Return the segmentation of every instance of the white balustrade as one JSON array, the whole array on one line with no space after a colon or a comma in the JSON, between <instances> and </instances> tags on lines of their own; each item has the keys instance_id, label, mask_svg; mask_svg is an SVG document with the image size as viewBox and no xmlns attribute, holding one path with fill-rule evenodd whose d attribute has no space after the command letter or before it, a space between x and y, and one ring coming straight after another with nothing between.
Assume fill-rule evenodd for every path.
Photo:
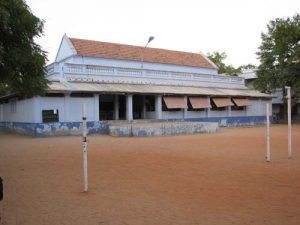
<instances>
[{"instance_id":1,"label":"white balustrade","mask_svg":"<svg viewBox=\"0 0 300 225\"><path fill-rule=\"evenodd\" d=\"M93 74L99 75L98 74L100 75L105 74L114 74L114 70L113 68L105 67L95 66L87 65L86 68L86 73L94 75Z\"/></svg>"},{"instance_id":2,"label":"white balustrade","mask_svg":"<svg viewBox=\"0 0 300 225\"><path fill-rule=\"evenodd\" d=\"M219 83L239 85L244 85L244 79L240 77L236 77L221 75L200 74L196 73L177 72L169 71L148 70L142 69L134 69L128 68L112 67L92 65L83 65L79 64L65 63L63 67L63 72L68 75L68 80L84 81L93 82L100 82L106 80L113 80L122 82L126 82L126 77L128 77L128 82L132 82L137 81L133 79L135 79L144 77L146 83L162 83L167 84L168 82L174 84L174 81L181 82L188 82L193 85L196 85L200 82ZM59 69L58 64L53 63L47 67L47 75L51 75L56 73L59 74Z\"/></svg>"},{"instance_id":3,"label":"white balustrade","mask_svg":"<svg viewBox=\"0 0 300 225\"><path fill-rule=\"evenodd\" d=\"M46 76L49 76L59 72L58 68L58 64L57 63L53 63L49 65L46 67L46 73L47 71Z\"/></svg>"},{"instance_id":4,"label":"white balustrade","mask_svg":"<svg viewBox=\"0 0 300 225\"><path fill-rule=\"evenodd\" d=\"M67 73L83 73L84 71L84 67L83 65L69 64L65 64L64 68L64 72Z\"/></svg>"},{"instance_id":5,"label":"white balustrade","mask_svg":"<svg viewBox=\"0 0 300 225\"><path fill-rule=\"evenodd\" d=\"M142 70L128 69L117 69L117 74L121 75L134 76L141 76L142 74Z\"/></svg>"}]
</instances>

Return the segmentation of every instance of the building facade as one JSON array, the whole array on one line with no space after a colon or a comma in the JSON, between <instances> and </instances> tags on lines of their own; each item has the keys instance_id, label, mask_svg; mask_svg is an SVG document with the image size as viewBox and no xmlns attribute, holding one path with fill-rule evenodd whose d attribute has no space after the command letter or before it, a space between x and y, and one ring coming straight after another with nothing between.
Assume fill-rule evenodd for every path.
<instances>
[{"instance_id":1,"label":"building facade","mask_svg":"<svg viewBox=\"0 0 300 225\"><path fill-rule=\"evenodd\" d=\"M273 97L271 102L272 104L272 113L273 121L275 122L279 122L283 120L284 118L284 113L286 113L284 109L284 99L286 94L282 88L278 88L272 93ZM238 76L240 77L244 77L246 86L252 89L253 89L253 84L255 80L257 77L256 72L252 70L248 70ZM299 101L293 105L291 111L293 121L294 120L300 120L300 101Z\"/></svg>"},{"instance_id":2,"label":"building facade","mask_svg":"<svg viewBox=\"0 0 300 225\"><path fill-rule=\"evenodd\" d=\"M89 133L107 133L109 124L142 120L167 121L208 121L217 122L222 126L229 126L261 124L265 122L265 111L266 103L270 103L272 96L260 93L245 86L245 78L217 74L217 67L207 58L201 54L183 52L110 43L71 38L65 35L62 39L55 62L47 66L46 78L51 81L46 96L36 96L32 98L25 98L13 95L0 97L0 128L17 132L41 136L71 134L80 134L83 104L87 104L87 116Z\"/></svg>"}]
</instances>

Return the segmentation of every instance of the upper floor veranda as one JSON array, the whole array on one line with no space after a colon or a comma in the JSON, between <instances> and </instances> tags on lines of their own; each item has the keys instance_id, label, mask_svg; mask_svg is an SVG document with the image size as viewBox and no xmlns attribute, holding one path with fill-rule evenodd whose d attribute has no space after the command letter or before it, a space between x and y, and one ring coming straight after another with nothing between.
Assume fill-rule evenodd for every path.
<instances>
[{"instance_id":1,"label":"upper floor veranda","mask_svg":"<svg viewBox=\"0 0 300 225\"><path fill-rule=\"evenodd\" d=\"M47 66L46 78L50 80L58 80L82 82L113 83L123 83L163 85L190 86L227 88L246 89L244 78L235 76L221 75L217 73L217 67L207 57L202 54L179 52L167 50L140 47L99 42L69 38L64 35L55 62Z\"/></svg>"}]
</instances>

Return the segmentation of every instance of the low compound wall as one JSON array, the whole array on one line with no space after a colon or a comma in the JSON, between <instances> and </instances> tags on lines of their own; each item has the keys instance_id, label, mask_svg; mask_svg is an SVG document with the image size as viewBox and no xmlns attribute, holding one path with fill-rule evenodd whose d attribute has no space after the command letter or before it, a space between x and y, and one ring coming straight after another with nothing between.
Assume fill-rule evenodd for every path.
<instances>
[{"instance_id":1,"label":"low compound wall","mask_svg":"<svg viewBox=\"0 0 300 225\"><path fill-rule=\"evenodd\" d=\"M82 122L70 122L48 123L27 123L5 122L0 122L0 130L2 130L21 134L39 137L53 136L76 135L82 135ZM100 134L108 134L108 121L94 121L96 122L87 121L87 126L89 134L99 133Z\"/></svg>"},{"instance_id":2,"label":"low compound wall","mask_svg":"<svg viewBox=\"0 0 300 225\"><path fill-rule=\"evenodd\" d=\"M219 127L218 123L198 122L154 122L152 123L134 123L130 124L110 125L109 128L109 133L111 136L126 137L132 136L137 137L165 136L176 135L186 134L203 133L214 133L218 131Z\"/></svg>"},{"instance_id":3,"label":"low compound wall","mask_svg":"<svg viewBox=\"0 0 300 225\"><path fill-rule=\"evenodd\" d=\"M10 122L0 122L0 130L34 136L38 137L49 136L77 135L81 135L82 131L82 122L70 122L48 123L32 123ZM214 122L219 124L219 126L227 127L238 126L247 126L260 125L265 124L266 120L266 116L246 116L244 117L222 117L200 118L192 118L184 120L176 119L160 120L160 122L164 121L169 122L184 122L182 121L191 122ZM114 124L118 124L122 123L127 124L127 121L88 121L87 126L89 134L99 133L100 134L109 134L109 125L113 126ZM152 123L157 121L150 120L144 122ZM134 124L136 121L131 122Z\"/></svg>"},{"instance_id":4,"label":"low compound wall","mask_svg":"<svg viewBox=\"0 0 300 225\"><path fill-rule=\"evenodd\" d=\"M228 127L243 126L247 126L262 125L266 123L266 116L236 116L234 117L220 117L200 118L193 118L187 119L184 121L201 122L217 122L222 127ZM272 116L270 116L270 120L272 123Z\"/></svg>"}]
</instances>

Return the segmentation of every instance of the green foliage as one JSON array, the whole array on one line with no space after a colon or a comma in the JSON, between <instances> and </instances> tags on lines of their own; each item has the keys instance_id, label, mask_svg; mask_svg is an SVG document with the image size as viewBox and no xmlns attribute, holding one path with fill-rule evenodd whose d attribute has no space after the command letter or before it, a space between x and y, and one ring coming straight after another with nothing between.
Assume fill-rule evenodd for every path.
<instances>
[{"instance_id":1,"label":"green foliage","mask_svg":"<svg viewBox=\"0 0 300 225\"><path fill-rule=\"evenodd\" d=\"M257 71L257 78L254 84L256 89L269 93L273 91L277 88L284 88L284 86L291 86L294 100L299 99L300 95L300 14L296 14L291 18L277 18L269 22L267 26L267 32L261 34L262 42L259 48L258 54L261 63Z\"/></svg>"},{"instance_id":2,"label":"green foliage","mask_svg":"<svg viewBox=\"0 0 300 225\"><path fill-rule=\"evenodd\" d=\"M0 94L9 93L13 92L22 95L32 96L44 93L48 82L44 76L45 72L46 54L39 45L34 42L34 38L41 36L43 31L43 21L32 14L29 8L23 0L0 0Z\"/></svg>"},{"instance_id":3,"label":"green foliage","mask_svg":"<svg viewBox=\"0 0 300 225\"><path fill-rule=\"evenodd\" d=\"M256 70L256 66L252 64L248 64L246 65L245 65L238 67L242 70Z\"/></svg>"},{"instance_id":4,"label":"green foliage","mask_svg":"<svg viewBox=\"0 0 300 225\"><path fill-rule=\"evenodd\" d=\"M216 51L212 53L207 53L208 58L217 65L219 74L227 74L236 76L237 74L242 73L243 70L246 69L254 69L257 67L253 66L255 65L249 64L236 68L231 65L226 65L223 61L227 58L227 54L224 52L220 52Z\"/></svg>"}]
</instances>

